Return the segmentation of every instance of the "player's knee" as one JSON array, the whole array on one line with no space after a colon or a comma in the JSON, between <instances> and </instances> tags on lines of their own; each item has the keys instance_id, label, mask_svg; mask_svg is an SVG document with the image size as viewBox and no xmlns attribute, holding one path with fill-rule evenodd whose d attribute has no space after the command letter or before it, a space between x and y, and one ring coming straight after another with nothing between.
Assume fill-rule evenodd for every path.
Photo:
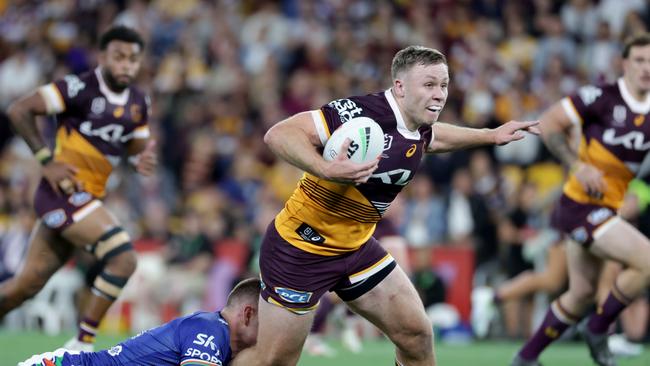
<instances>
[{"instance_id":1,"label":"player's knee","mask_svg":"<svg viewBox=\"0 0 650 366\"><path fill-rule=\"evenodd\" d=\"M117 274L124 277L130 277L135 271L137 267L137 258L136 254L134 250L129 250L112 257L108 260L105 268L112 273Z\"/></svg>"},{"instance_id":2,"label":"player's knee","mask_svg":"<svg viewBox=\"0 0 650 366\"><path fill-rule=\"evenodd\" d=\"M433 348L433 331L431 323L428 320L424 319L420 321L407 322L402 323L403 325L393 339L397 347L403 352L409 355L415 359L422 358L426 358Z\"/></svg>"},{"instance_id":3,"label":"player's knee","mask_svg":"<svg viewBox=\"0 0 650 366\"><path fill-rule=\"evenodd\" d=\"M128 278L135 270L137 265L137 259L131 243L130 236L120 227L116 227L103 234L100 238L97 243L93 246L92 251L95 255L97 259L106 263L106 270L113 274Z\"/></svg>"}]
</instances>

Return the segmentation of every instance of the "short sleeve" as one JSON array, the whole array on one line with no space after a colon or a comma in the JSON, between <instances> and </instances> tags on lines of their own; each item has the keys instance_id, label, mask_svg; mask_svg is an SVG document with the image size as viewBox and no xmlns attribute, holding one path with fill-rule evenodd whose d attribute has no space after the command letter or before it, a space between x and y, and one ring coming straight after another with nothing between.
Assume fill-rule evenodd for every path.
<instances>
[{"instance_id":1,"label":"short sleeve","mask_svg":"<svg viewBox=\"0 0 650 366\"><path fill-rule=\"evenodd\" d=\"M151 114L151 102L149 96L144 96L143 104L136 104L132 106L131 116L135 125L133 133L133 138L138 139L146 139L150 137L149 121L149 117Z\"/></svg>"},{"instance_id":2,"label":"short sleeve","mask_svg":"<svg viewBox=\"0 0 650 366\"><path fill-rule=\"evenodd\" d=\"M75 104L80 102L81 97L81 91L86 88L86 83L76 75L66 75L63 79L41 86L38 90L39 94L43 97L45 101L47 114L58 114L72 108Z\"/></svg>"},{"instance_id":3,"label":"short sleeve","mask_svg":"<svg viewBox=\"0 0 650 366\"><path fill-rule=\"evenodd\" d=\"M564 98L561 101L561 105L573 124L578 125L584 125L594 120L594 118L597 114L596 109L597 105L596 101L602 96L603 92L601 88L591 85L587 85L582 87L574 94Z\"/></svg>"},{"instance_id":4,"label":"short sleeve","mask_svg":"<svg viewBox=\"0 0 650 366\"><path fill-rule=\"evenodd\" d=\"M358 106L356 101L352 99L339 99L322 106L319 110L313 111L311 113L322 144L325 145L331 134L344 123L348 122L352 118L360 116L362 109Z\"/></svg>"}]
</instances>

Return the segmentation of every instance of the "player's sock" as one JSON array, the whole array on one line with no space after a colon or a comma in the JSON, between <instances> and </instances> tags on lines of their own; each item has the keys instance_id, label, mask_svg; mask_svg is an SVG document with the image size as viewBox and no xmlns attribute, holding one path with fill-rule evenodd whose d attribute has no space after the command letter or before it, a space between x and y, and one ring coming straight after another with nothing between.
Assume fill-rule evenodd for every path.
<instances>
[{"instance_id":1,"label":"player's sock","mask_svg":"<svg viewBox=\"0 0 650 366\"><path fill-rule=\"evenodd\" d=\"M614 287L603 304L598 307L597 311L590 316L587 325L589 332L596 334L603 334L608 330L610 325L627 306L632 301L624 296L614 283Z\"/></svg>"},{"instance_id":2,"label":"player's sock","mask_svg":"<svg viewBox=\"0 0 650 366\"><path fill-rule=\"evenodd\" d=\"M96 335L99 322L87 318L83 318L83 319L79 324L79 331L77 339L81 342L88 343L94 343Z\"/></svg>"},{"instance_id":3,"label":"player's sock","mask_svg":"<svg viewBox=\"0 0 650 366\"><path fill-rule=\"evenodd\" d=\"M558 338L568 327L577 322L578 318L564 310L560 304L559 300L555 300L551 305L542 323L535 333L520 350L519 355L522 358L529 361L537 359L541 353L547 346Z\"/></svg>"}]
</instances>

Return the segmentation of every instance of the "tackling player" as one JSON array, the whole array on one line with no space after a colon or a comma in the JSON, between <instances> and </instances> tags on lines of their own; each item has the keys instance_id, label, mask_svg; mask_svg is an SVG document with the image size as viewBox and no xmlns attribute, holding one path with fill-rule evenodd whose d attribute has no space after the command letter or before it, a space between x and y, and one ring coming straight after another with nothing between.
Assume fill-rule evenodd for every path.
<instances>
[{"instance_id":1,"label":"tackling player","mask_svg":"<svg viewBox=\"0 0 650 366\"><path fill-rule=\"evenodd\" d=\"M650 34L645 33L634 37L627 41L623 49L623 76L614 83L600 86L584 86L576 94L559 101L543 114L541 121L542 136L547 146L571 172L552 217L552 224L568 238L567 253L569 280L569 289L553 302L541 326L518 353L511 364L518 366L539 365L537 359L542 351L571 325L583 317L583 313L593 301L604 259L621 263L625 268L617 277L607 298L580 328L588 344L592 358L600 366L612 366L616 364L607 344L607 330L623 309L650 285L650 240L633 226L615 213L622 204L628 184L636 175L645 175L645 159L650 148L650 124L646 115L650 112ZM570 136L574 126L581 126L582 133L579 151L572 149Z\"/></svg>"},{"instance_id":2,"label":"tackling player","mask_svg":"<svg viewBox=\"0 0 650 366\"><path fill-rule=\"evenodd\" d=\"M70 257L75 247L89 249L103 265L103 269L93 282L91 299L84 310L78 337L65 344L68 348L91 350L98 324L109 307L118 296L136 267L136 256L129 236L117 220L102 204L107 178L123 156L134 158L136 171L145 175L153 174L156 162L153 142L148 142L149 136L148 118L150 111L148 97L131 85L141 65L144 43L139 34L129 28L118 26L110 29L100 37L99 67L82 75L68 75L62 79L43 86L12 104L8 112L13 129L25 140L42 166L42 178L35 195L35 209L40 219L34 227L27 256L21 271L14 277L0 285L0 318L36 294L48 280ZM54 115L57 122L55 149L50 150L37 129L36 115Z\"/></svg>"},{"instance_id":3,"label":"tackling player","mask_svg":"<svg viewBox=\"0 0 650 366\"><path fill-rule=\"evenodd\" d=\"M236 285L230 293L225 307L219 312L198 312L191 315L179 318L159 327L148 330L107 350L96 352L71 352L65 349L34 356L18 365L21 366L71 366L134 365L179 366L226 366L243 349L251 346L256 342L258 324L257 317L257 306L260 290L260 279L251 278L242 281Z\"/></svg>"}]
</instances>

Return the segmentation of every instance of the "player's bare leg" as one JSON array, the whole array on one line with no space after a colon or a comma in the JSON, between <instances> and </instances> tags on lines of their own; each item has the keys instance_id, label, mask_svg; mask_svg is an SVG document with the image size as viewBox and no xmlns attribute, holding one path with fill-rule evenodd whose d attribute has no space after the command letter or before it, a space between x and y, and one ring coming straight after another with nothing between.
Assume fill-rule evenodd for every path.
<instances>
[{"instance_id":1,"label":"player's bare leg","mask_svg":"<svg viewBox=\"0 0 650 366\"><path fill-rule=\"evenodd\" d=\"M592 358L600 365L616 365L607 346L607 331L612 323L624 309L646 289L650 283L650 255L650 240L630 224L622 219L615 217L599 227L594 233L594 241L590 249L594 253L600 257L616 261L624 265L625 269L620 272L616 278L609 294L603 303L599 305L598 311L590 316L583 332L590 347Z\"/></svg>"},{"instance_id":2,"label":"player's bare leg","mask_svg":"<svg viewBox=\"0 0 650 366\"><path fill-rule=\"evenodd\" d=\"M71 256L73 249L71 245L58 237L57 233L43 225L41 221L38 220L31 235L28 252L26 256L25 262L18 274L6 281L0 284L0 320L10 311L19 306L26 300L37 294L45 285L49 279Z\"/></svg>"},{"instance_id":3,"label":"player's bare leg","mask_svg":"<svg viewBox=\"0 0 650 366\"><path fill-rule=\"evenodd\" d=\"M103 206L99 206L81 220L67 227L61 234L64 238L80 248L89 245L93 245L93 252L97 258L105 263L104 268L96 278L92 288L92 293L85 308L82 312L78 341L86 343L93 343L97 327L108 309L118 296L131 274L135 271L137 260L131 245L129 236L120 228L117 219L106 210Z\"/></svg>"},{"instance_id":4,"label":"player's bare leg","mask_svg":"<svg viewBox=\"0 0 650 366\"><path fill-rule=\"evenodd\" d=\"M291 366L297 364L304 343L310 330L314 317L314 311L302 315L294 313L282 307L271 304L260 298L258 311L259 325L257 344L240 352L230 365L235 366L270 366L274 365Z\"/></svg>"},{"instance_id":5,"label":"player's bare leg","mask_svg":"<svg viewBox=\"0 0 650 366\"><path fill-rule=\"evenodd\" d=\"M357 299L347 303L353 310L373 323L387 335L396 346L397 360L398 364L405 366L431 366L435 364L432 326L426 315L423 305L414 287L401 268L396 267L386 278L371 290Z\"/></svg>"}]
</instances>

